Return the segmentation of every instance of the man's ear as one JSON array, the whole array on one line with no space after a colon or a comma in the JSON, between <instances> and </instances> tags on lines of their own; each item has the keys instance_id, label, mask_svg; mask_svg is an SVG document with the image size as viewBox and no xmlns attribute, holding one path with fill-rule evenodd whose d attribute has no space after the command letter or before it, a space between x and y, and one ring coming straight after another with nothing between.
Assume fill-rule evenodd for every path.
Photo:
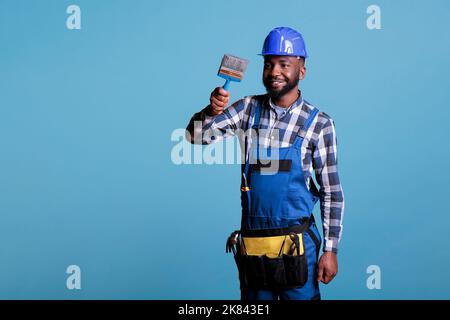
<instances>
[{"instance_id":1,"label":"man's ear","mask_svg":"<svg viewBox=\"0 0 450 320\"><path fill-rule=\"evenodd\" d=\"M305 78L306 74L306 67L304 64L300 66L299 77L300 80L303 80Z\"/></svg>"}]
</instances>

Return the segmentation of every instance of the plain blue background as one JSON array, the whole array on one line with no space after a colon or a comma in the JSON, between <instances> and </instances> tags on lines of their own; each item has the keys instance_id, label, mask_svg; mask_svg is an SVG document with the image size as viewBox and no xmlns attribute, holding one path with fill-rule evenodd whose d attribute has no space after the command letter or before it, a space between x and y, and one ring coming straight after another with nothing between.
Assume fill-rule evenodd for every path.
<instances>
[{"instance_id":1,"label":"plain blue background","mask_svg":"<svg viewBox=\"0 0 450 320\"><path fill-rule=\"evenodd\" d=\"M249 1L130 1L120 0L34 1L0 0L0 299L239 299L237 274L232 257L224 252L225 237L240 225L239 165L176 165L171 162L172 130L185 127L193 113L207 105L211 89L224 83L216 74L223 53L231 53L251 60L243 82L231 86L232 99L265 91L261 81L262 61L258 54L266 35L274 26L290 26L303 32L309 53L307 78L300 85L305 98L333 117L338 135L339 168L346 199L344 233L339 255L339 275L330 285L321 287L325 299L449 299L450 237L450 212L448 208L450 151L448 145L450 41L450 5L448 1ZM81 266L81 291L66 289L66 267L72 264ZM81 30L66 29L67 7L72 3L81 7ZM368 5L380 5L382 30L369 30L366 26ZM369 290L366 286L368 265L381 267L381 290Z\"/></svg>"}]
</instances>

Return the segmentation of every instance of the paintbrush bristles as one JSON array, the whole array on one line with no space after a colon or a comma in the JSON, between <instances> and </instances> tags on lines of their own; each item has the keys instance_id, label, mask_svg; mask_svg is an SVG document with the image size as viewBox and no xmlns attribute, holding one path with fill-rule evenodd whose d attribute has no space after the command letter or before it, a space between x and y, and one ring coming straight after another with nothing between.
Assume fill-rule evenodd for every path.
<instances>
[{"instance_id":1,"label":"paintbrush bristles","mask_svg":"<svg viewBox=\"0 0 450 320\"><path fill-rule=\"evenodd\" d=\"M231 55L225 54L222 60L221 65L219 71L219 75L223 75L228 76L237 80L242 80L243 76L244 71L245 72L248 62L248 60L244 59Z\"/></svg>"},{"instance_id":2,"label":"paintbrush bristles","mask_svg":"<svg viewBox=\"0 0 450 320\"><path fill-rule=\"evenodd\" d=\"M246 59L244 59L234 56L225 54L222 60L221 66L231 69L232 69L238 72L245 72L248 62Z\"/></svg>"}]
</instances>

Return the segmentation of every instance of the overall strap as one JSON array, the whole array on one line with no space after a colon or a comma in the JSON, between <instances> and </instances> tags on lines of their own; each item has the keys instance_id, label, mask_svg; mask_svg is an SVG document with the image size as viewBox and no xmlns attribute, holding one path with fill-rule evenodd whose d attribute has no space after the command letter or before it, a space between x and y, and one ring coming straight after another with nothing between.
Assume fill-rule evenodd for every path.
<instances>
[{"instance_id":1,"label":"overall strap","mask_svg":"<svg viewBox=\"0 0 450 320\"><path fill-rule=\"evenodd\" d=\"M258 104L256 107L254 120L253 122L252 129L258 129L259 127L260 118L261 114L261 105Z\"/></svg>"},{"instance_id":2,"label":"overall strap","mask_svg":"<svg viewBox=\"0 0 450 320\"><path fill-rule=\"evenodd\" d=\"M259 157L259 130L261 111L261 105L257 105L255 112L254 123L253 121L252 129L256 131L256 144L257 154ZM254 145L253 141L253 137L252 136L251 144ZM250 149L249 147L249 153L250 151L251 147ZM253 134L253 131L250 133Z\"/></svg>"},{"instance_id":3,"label":"overall strap","mask_svg":"<svg viewBox=\"0 0 450 320\"><path fill-rule=\"evenodd\" d=\"M297 138L304 138L312 123L319 111L317 108L313 107L313 109L310 113L309 117L306 120L302 126L300 126L297 136L294 142L295 143L299 143L299 139Z\"/></svg>"},{"instance_id":4,"label":"overall strap","mask_svg":"<svg viewBox=\"0 0 450 320\"><path fill-rule=\"evenodd\" d=\"M242 191L248 191L248 181L249 173L250 151L250 147L247 142L246 145L246 151L245 149L246 154L244 171L243 175L243 185L241 188ZM253 119L253 123L251 129L253 129L258 130L261 116L261 105L257 104L255 112L255 115ZM253 141L251 141L252 146L253 145Z\"/></svg>"},{"instance_id":5,"label":"overall strap","mask_svg":"<svg viewBox=\"0 0 450 320\"><path fill-rule=\"evenodd\" d=\"M319 110L315 107L314 107L310 114L310 115L306 121L305 122L303 127L306 133L308 130L312 123L316 115L318 114Z\"/></svg>"}]
</instances>

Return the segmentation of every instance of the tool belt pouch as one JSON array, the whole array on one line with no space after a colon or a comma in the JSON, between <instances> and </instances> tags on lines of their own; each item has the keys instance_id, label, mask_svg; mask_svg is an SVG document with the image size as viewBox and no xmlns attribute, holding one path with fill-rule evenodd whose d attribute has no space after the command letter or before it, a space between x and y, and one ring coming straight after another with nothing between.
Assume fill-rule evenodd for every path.
<instances>
[{"instance_id":1,"label":"tool belt pouch","mask_svg":"<svg viewBox=\"0 0 450 320\"><path fill-rule=\"evenodd\" d=\"M307 261L303 246L303 241L292 241L291 247L285 250L285 240L290 237L286 235L281 247L277 255L273 256L252 254L252 252L245 249L245 242L249 248L250 238L240 238L241 250L236 251L234 258L238 269L241 289L253 289L257 290L268 289L272 290L287 289L303 287L307 281L308 275ZM302 234L295 235L303 240Z\"/></svg>"}]
</instances>

